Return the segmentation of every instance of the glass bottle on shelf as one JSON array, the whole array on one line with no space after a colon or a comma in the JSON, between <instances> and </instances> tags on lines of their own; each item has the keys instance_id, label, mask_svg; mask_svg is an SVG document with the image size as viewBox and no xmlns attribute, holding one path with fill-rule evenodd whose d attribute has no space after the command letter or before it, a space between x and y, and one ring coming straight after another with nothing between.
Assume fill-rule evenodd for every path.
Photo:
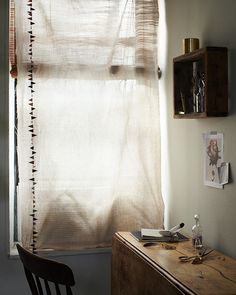
<instances>
[{"instance_id":1,"label":"glass bottle on shelf","mask_svg":"<svg viewBox=\"0 0 236 295\"><path fill-rule=\"evenodd\" d=\"M200 222L200 218L198 214L195 214L194 217L195 221L195 225L192 228L192 243L195 249L196 248L201 248L202 246L202 228Z\"/></svg>"}]
</instances>

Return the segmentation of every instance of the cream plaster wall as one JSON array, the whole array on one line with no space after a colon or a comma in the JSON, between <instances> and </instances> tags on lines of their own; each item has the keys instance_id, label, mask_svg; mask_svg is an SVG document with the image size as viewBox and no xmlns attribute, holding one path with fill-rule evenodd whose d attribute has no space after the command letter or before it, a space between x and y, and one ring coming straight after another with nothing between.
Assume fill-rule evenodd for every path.
<instances>
[{"instance_id":1,"label":"cream plaster wall","mask_svg":"<svg viewBox=\"0 0 236 295\"><path fill-rule=\"evenodd\" d=\"M236 5L236 0L165 0L166 25L167 35L166 43L167 47L167 55L160 54L160 62L163 66L163 76L160 82L160 97L163 112L162 117L163 143L162 149L163 155L163 195L166 202L166 225L171 226L181 221L186 222L185 231L190 234L193 223L193 215L199 212L204 232L203 237L205 243L227 254L236 258L236 184L234 179L236 168L236 52L236 21L235 17ZM229 51L229 91L230 113L228 117L220 118L194 119L173 119L173 86L172 61L174 57L182 54L182 39L187 37L195 37L200 39L201 47L208 46L227 46ZM224 134L224 160L230 162L233 181L222 190L209 187L203 185L203 148L202 133L211 131L215 130Z\"/></svg>"}]
</instances>

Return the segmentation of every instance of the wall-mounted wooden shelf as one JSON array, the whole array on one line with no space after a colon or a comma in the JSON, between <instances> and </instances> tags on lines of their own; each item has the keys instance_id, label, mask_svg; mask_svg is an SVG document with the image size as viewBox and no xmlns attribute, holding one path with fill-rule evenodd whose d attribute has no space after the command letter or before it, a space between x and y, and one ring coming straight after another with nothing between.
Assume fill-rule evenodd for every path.
<instances>
[{"instance_id":1,"label":"wall-mounted wooden shelf","mask_svg":"<svg viewBox=\"0 0 236 295\"><path fill-rule=\"evenodd\" d=\"M174 84L174 118L200 118L226 116L228 115L228 59L227 48L223 47L207 47L173 58Z\"/></svg>"}]
</instances>

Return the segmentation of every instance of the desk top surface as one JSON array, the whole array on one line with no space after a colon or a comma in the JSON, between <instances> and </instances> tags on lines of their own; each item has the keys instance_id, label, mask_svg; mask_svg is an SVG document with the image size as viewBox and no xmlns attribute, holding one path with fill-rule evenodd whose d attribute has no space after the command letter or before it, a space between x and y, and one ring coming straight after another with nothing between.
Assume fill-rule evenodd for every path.
<instances>
[{"instance_id":1,"label":"desk top surface","mask_svg":"<svg viewBox=\"0 0 236 295\"><path fill-rule=\"evenodd\" d=\"M129 232L117 232L115 237L128 246L133 251L143 258L155 268L173 282L182 286L187 290L189 290L189 294L208 295L212 294L217 295L231 295L236 294L236 260L233 259L215 250L205 257L201 264L193 264L190 262L180 262L179 257L185 255L190 256L195 254L196 252L190 241L175 243L158 243L157 245L149 247L144 247L142 242L137 241ZM171 250L165 245L175 246L177 248Z\"/></svg>"}]
</instances>

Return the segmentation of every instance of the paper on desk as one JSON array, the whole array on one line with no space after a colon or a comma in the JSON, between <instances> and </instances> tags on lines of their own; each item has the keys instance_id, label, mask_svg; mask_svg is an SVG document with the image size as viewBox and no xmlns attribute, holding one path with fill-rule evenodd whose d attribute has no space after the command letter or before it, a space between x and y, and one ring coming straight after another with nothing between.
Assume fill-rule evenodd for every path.
<instances>
[{"instance_id":1,"label":"paper on desk","mask_svg":"<svg viewBox=\"0 0 236 295\"><path fill-rule=\"evenodd\" d=\"M142 228L141 231L141 235L143 238L145 237L160 238L164 236L160 233L160 230L156 229L148 229Z\"/></svg>"}]
</instances>

